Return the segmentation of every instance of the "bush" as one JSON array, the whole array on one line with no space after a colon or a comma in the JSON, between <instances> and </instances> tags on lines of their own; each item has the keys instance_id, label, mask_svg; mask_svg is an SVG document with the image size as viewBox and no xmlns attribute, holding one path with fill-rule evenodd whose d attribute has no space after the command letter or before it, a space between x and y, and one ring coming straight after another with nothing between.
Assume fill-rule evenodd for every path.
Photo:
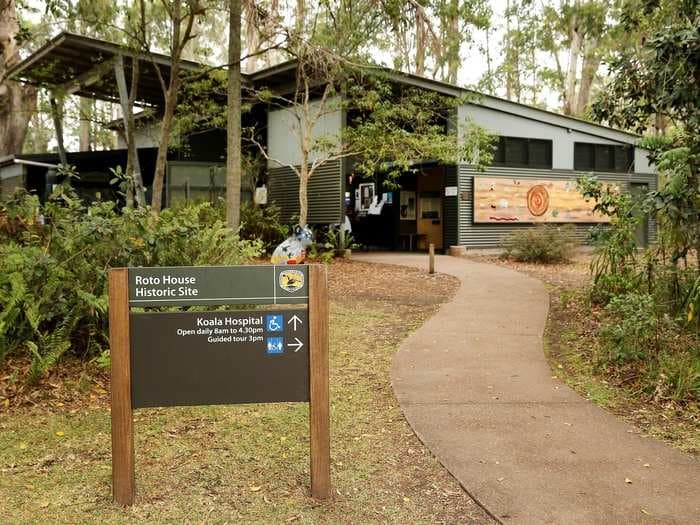
<instances>
[{"instance_id":1,"label":"bush","mask_svg":"<svg viewBox=\"0 0 700 525\"><path fill-rule=\"evenodd\" d=\"M31 359L30 382L47 372L67 351L85 358L101 355L108 346L107 331L107 273L110 267L241 264L260 254L261 242L242 240L226 226L219 212L206 203L156 215L145 209L118 210L114 202L98 202L86 207L69 187L59 187L44 206L40 206L37 197L21 192L0 207L0 362L8 354L27 354Z\"/></svg>"},{"instance_id":2,"label":"bush","mask_svg":"<svg viewBox=\"0 0 700 525\"><path fill-rule=\"evenodd\" d=\"M607 352L607 360L622 361L640 359L659 352L659 338L662 325L657 314L654 299L650 294L631 292L626 294L613 297L605 309L611 320L601 331L601 337Z\"/></svg>"},{"instance_id":3,"label":"bush","mask_svg":"<svg viewBox=\"0 0 700 525\"><path fill-rule=\"evenodd\" d=\"M264 207L260 206L256 206L251 203L243 203L241 207L241 221L240 236L244 239L256 239L261 241L264 249L267 253L271 253L289 234L290 229L280 221L280 208L273 204L268 205Z\"/></svg>"},{"instance_id":4,"label":"bush","mask_svg":"<svg viewBox=\"0 0 700 525\"><path fill-rule=\"evenodd\" d=\"M550 264L564 262L570 259L577 244L575 236L575 229L573 225L538 225L532 228L524 229L510 235L505 242L505 256L523 262L533 262L545 264Z\"/></svg>"}]
</instances>

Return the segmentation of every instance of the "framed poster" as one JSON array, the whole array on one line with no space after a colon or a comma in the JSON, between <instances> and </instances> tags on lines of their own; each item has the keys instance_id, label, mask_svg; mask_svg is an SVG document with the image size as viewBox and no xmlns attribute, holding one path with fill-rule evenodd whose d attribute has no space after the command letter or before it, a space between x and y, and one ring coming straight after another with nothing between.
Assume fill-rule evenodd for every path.
<instances>
[{"instance_id":1,"label":"framed poster","mask_svg":"<svg viewBox=\"0 0 700 525\"><path fill-rule=\"evenodd\" d=\"M474 223L608 223L610 218L593 211L594 205L593 199L585 199L578 190L575 180L549 180L504 178L474 177Z\"/></svg>"},{"instance_id":2,"label":"framed poster","mask_svg":"<svg viewBox=\"0 0 700 525\"><path fill-rule=\"evenodd\" d=\"M400 195L400 220L416 220L416 193L413 191L407 191L401 190Z\"/></svg>"},{"instance_id":3,"label":"framed poster","mask_svg":"<svg viewBox=\"0 0 700 525\"><path fill-rule=\"evenodd\" d=\"M362 183L359 185L360 203L360 212L367 212L370 208L375 196L375 187L374 183Z\"/></svg>"}]
</instances>

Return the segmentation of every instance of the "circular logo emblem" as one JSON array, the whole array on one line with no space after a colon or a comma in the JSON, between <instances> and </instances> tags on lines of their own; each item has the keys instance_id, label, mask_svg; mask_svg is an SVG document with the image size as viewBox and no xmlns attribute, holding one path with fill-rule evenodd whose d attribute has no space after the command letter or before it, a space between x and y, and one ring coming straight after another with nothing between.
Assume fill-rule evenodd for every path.
<instances>
[{"instance_id":1,"label":"circular logo emblem","mask_svg":"<svg viewBox=\"0 0 700 525\"><path fill-rule=\"evenodd\" d=\"M535 216L542 216L547 212L549 204L549 195L547 189L542 185L536 185L529 189L527 196L527 207L531 214Z\"/></svg>"},{"instance_id":2,"label":"circular logo emblem","mask_svg":"<svg viewBox=\"0 0 700 525\"><path fill-rule=\"evenodd\" d=\"M304 287L304 273L298 270L284 270L279 275L279 285L283 290L292 293L297 291Z\"/></svg>"}]
</instances>

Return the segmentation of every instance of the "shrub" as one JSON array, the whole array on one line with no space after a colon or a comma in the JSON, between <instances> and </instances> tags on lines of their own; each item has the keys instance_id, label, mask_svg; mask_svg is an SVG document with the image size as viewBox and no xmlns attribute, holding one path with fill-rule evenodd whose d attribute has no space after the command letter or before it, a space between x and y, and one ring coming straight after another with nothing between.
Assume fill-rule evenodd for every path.
<instances>
[{"instance_id":1,"label":"shrub","mask_svg":"<svg viewBox=\"0 0 700 525\"><path fill-rule=\"evenodd\" d=\"M285 240L289 233L289 228L280 221L280 208L273 204L268 205L264 207L260 206L256 206L250 203L244 203L241 207L241 221L240 236L244 239L257 239L261 241L266 252L271 253L279 243Z\"/></svg>"},{"instance_id":2,"label":"shrub","mask_svg":"<svg viewBox=\"0 0 700 525\"><path fill-rule=\"evenodd\" d=\"M659 349L659 333L662 324L657 315L654 299L651 295L644 293L631 292L626 294L613 297L605 308L610 320L602 329L601 336L609 360L618 361L624 361L638 359L658 353Z\"/></svg>"},{"instance_id":3,"label":"shrub","mask_svg":"<svg viewBox=\"0 0 700 525\"><path fill-rule=\"evenodd\" d=\"M538 225L532 228L525 229L512 234L505 240L505 256L523 262L535 262L545 264L564 262L570 259L577 244L575 237L575 229L573 225Z\"/></svg>"},{"instance_id":4,"label":"shrub","mask_svg":"<svg viewBox=\"0 0 700 525\"><path fill-rule=\"evenodd\" d=\"M679 401L691 399L700 401L700 353L696 348L692 348L687 352L672 354L664 354L660 356L654 396L658 398L669 398Z\"/></svg>"},{"instance_id":5,"label":"shrub","mask_svg":"<svg viewBox=\"0 0 700 525\"><path fill-rule=\"evenodd\" d=\"M43 207L35 197L22 192L0 207L0 361L10 353L25 354L31 357L30 382L44 374L67 352L86 358L100 355L107 347L107 273L110 267L227 264L241 264L260 254L260 241L243 241L225 225L218 212L207 203L155 214L146 209L124 209L121 213L113 202L98 202L86 207L69 187L59 187Z\"/></svg>"}]
</instances>

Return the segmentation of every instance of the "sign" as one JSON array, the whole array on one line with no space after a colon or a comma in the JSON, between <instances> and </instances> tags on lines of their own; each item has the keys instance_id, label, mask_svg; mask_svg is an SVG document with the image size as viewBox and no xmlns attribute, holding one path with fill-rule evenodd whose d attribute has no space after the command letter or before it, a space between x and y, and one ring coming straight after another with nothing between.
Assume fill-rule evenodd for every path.
<instances>
[{"instance_id":1,"label":"sign","mask_svg":"<svg viewBox=\"0 0 700 525\"><path fill-rule=\"evenodd\" d=\"M112 465L114 501L123 505L133 505L135 492L133 410L138 408L220 404L281 402L310 402L311 493L314 498L328 498L330 491L329 393L328 384L328 310L326 268L321 265L295 266L254 265L229 267L167 267L112 269L109 276L109 307L112 386ZM189 307L204 305L233 305L235 309L210 311L179 311L156 312L142 310L151 307ZM253 309L239 309L246 304L264 306Z\"/></svg>"},{"instance_id":2,"label":"sign","mask_svg":"<svg viewBox=\"0 0 700 525\"><path fill-rule=\"evenodd\" d=\"M129 269L129 302L131 306L171 306L194 305L250 304L297 304L306 303L308 299L308 266L300 266L292 269L288 266L261 265L257 266L211 267L149 267Z\"/></svg>"},{"instance_id":3,"label":"sign","mask_svg":"<svg viewBox=\"0 0 700 525\"><path fill-rule=\"evenodd\" d=\"M444 195L447 197L454 197L458 196L458 187L456 186L446 186L444 190Z\"/></svg>"},{"instance_id":4,"label":"sign","mask_svg":"<svg viewBox=\"0 0 700 525\"><path fill-rule=\"evenodd\" d=\"M264 310L217 312L132 313L130 317L131 333L132 394L132 408L239 403L309 401L309 338L307 309L272 311Z\"/></svg>"},{"instance_id":5,"label":"sign","mask_svg":"<svg viewBox=\"0 0 700 525\"><path fill-rule=\"evenodd\" d=\"M593 211L594 202L584 198L578 190L575 180L550 180L478 177L474 177L474 223L602 223L609 222L609 218Z\"/></svg>"}]
</instances>

